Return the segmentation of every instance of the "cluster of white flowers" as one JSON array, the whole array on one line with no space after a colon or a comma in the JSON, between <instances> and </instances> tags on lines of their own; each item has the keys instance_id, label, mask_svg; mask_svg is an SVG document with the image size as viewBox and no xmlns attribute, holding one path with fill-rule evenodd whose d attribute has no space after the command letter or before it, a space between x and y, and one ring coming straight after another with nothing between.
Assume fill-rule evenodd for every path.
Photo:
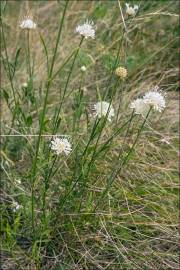
<instances>
[{"instance_id":1,"label":"cluster of white flowers","mask_svg":"<svg viewBox=\"0 0 180 270\"><path fill-rule=\"evenodd\" d=\"M160 91L156 88L147 93L143 98L139 98L131 102L130 108L134 110L136 114L140 114L146 116L151 107L155 111L161 112L165 107L165 101L164 97ZM94 111L93 116L99 118L107 116L108 121L111 121L115 114L113 106L109 103L105 101L101 101L94 104ZM72 146L68 139L55 137L51 142L51 149L58 155L64 153L68 156L72 150ZM86 20L84 24L76 26L76 32L78 33L87 39L88 37L95 38L95 31L94 22ZM36 29L36 23L28 16L20 23L20 27L24 29ZM126 13L131 16L134 16L139 8L138 5L131 6L126 2ZM127 70L122 67L118 67L115 72L117 76L124 78L127 76ZM80 68L82 72L86 72L86 66L83 66ZM20 206L17 204L15 209L19 209ZM25 84L22 86L27 87Z\"/></svg>"},{"instance_id":2,"label":"cluster of white flowers","mask_svg":"<svg viewBox=\"0 0 180 270\"><path fill-rule=\"evenodd\" d=\"M63 152L67 155L72 151L72 147L71 144L68 139L64 138L60 138L56 137L51 141L51 149L54 150L57 155L62 154Z\"/></svg>"},{"instance_id":3,"label":"cluster of white flowers","mask_svg":"<svg viewBox=\"0 0 180 270\"><path fill-rule=\"evenodd\" d=\"M84 24L80 25L79 24L76 28L76 32L83 36L87 39L89 37L93 38L94 40L95 36L95 30L94 23L91 21L86 20Z\"/></svg>"},{"instance_id":4,"label":"cluster of white flowers","mask_svg":"<svg viewBox=\"0 0 180 270\"><path fill-rule=\"evenodd\" d=\"M53 150L56 154L57 155L64 153L67 155L69 155L72 150L72 146L68 139L67 138L63 138L55 137L51 142L51 150ZM99 102L98 101L95 105L94 103L94 117L96 117L100 118L107 115L107 119L111 122L111 118L115 115L113 106L110 103L103 101Z\"/></svg>"},{"instance_id":5,"label":"cluster of white flowers","mask_svg":"<svg viewBox=\"0 0 180 270\"><path fill-rule=\"evenodd\" d=\"M94 116L100 118L103 116L106 116L107 114L107 118L110 122L111 120L111 119L115 114L114 115L114 110L113 106L109 104L110 103L103 101L99 101L101 102L96 102L98 103L94 104Z\"/></svg>"},{"instance_id":6,"label":"cluster of white flowers","mask_svg":"<svg viewBox=\"0 0 180 270\"><path fill-rule=\"evenodd\" d=\"M130 16L135 16L135 15L137 12L139 8L138 5L130 6L129 3L124 4L126 5L126 14Z\"/></svg>"},{"instance_id":7,"label":"cluster of white flowers","mask_svg":"<svg viewBox=\"0 0 180 270\"><path fill-rule=\"evenodd\" d=\"M26 17L22 20L20 24L20 28L25 29L32 30L30 29L35 29L37 25L36 24L31 17L28 16Z\"/></svg>"},{"instance_id":8,"label":"cluster of white flowers","mask_svg":"<svg viewBox=\"0 0 180 270\"><path fill-rule=\"evenodd\" d=\"M143 98L139 98L133 101L130 106L131 109L134 109L136 114L140 114L144 116L147 115L147 114L151 107L154 111L160 112L163 111L166 106L164 95L163 95L160 90L159 92L157 86L156 88L146 93Z\"/></svg>"},{"instance_id":9,"label":"cluster of white flowers","mask_svg":"<svg viewBox=\"0 0 180 270\"><path fill-rule=\"evenodd\" d=\"M157 86L156 88L149 92L145 94L143 98L139 98L131 102L130 108L134 110L136 114L141 114L142 116L146 116L150 109L151 108L155 111L160 112L166 107L165 100L165 99L160 90L159 92ZM112 122L112 118L115 115L113 106L109 103L105 101L101 101L96 103L93 107L94 111L94 117L102 118L107 116L108 121ZM57 155L64 153L68 156L72 150L72 146L68 139L55 137L51 142L51 149L54 150Z\"/></svg>"}]
</instances>

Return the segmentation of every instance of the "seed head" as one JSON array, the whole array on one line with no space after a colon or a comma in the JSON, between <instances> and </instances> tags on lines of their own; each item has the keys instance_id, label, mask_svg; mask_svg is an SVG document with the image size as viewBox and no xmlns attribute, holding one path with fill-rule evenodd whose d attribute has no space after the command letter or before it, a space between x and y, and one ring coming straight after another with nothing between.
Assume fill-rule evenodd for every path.
<instances>
[{"instance_id":1,"label":"seed head","mask_svg":"<svg viewBox=\"0 0 180 270\"><path fill-rule=\"evenodd\" d=\"M127 69L123 67L118 67L117 69L116 67L115 74L121 79L125 79L127 76Z\"/></svg>"}]
</instances>

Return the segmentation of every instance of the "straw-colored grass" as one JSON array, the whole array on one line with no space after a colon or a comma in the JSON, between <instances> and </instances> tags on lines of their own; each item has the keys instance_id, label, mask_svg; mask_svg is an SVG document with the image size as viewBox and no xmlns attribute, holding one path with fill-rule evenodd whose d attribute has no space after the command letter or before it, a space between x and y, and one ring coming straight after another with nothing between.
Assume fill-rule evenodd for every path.
<instances>
[{"instance_id":1,"label":"straw-colored grass","mask_svg":"<svg viewBox=\"0 0 180 270\"><path fill-rule=\"evenodd\" d=\"M135 18L128 18L125 14L125 1L100 1L80 0L69 1L57 50L53 70L53 75L61 67L67 58L78 46L81 38L75 31L75 27L87 18L94 20L96 27L96 38L84 40L76 58L68 86L63 97L66 82L72 63L72 58L51 82L42 127L42 134L52 134L55 114L60 106L59 125L55 133L70 135L73 151L69 156L61 156L56 160L49 149L50 137L42 137L38 148L38 138L29 134L39 135L45 96L48 85L46 56L42 40L46 43L50 64L53 57L61 18L67 1L8 1L2 14L2 21L9 62L13 63L17 50L20 49L16 70L13 82L18 105L14 103L11 84L8 78L8 67L3 40L1 50L2 58L1 83L2 94L1 109L1 134L10 136L2 136L1 165L1 202L2 222L1 269L6 270L22 269L63 270L102 270L139 269L146 270L179 269L178 258L178 187L178 89L179 85L178 78L179 67L178 50L178 1L139 1L140 8ZM143 120L141 116L135 116L127 132L127 124L109 144L107 140L131 117L132 112L129 106L132 100L143 95L157 84L166 94L166 109L161 113L153 112L148 118L135 148L133 144ZM95 120L92 115L93 104L108 91L107 100L111 100L117 79L114 72L110 80L119 45L118 65L127 67L128 79L119 82L116 94L112 101L116 116L102 128L103 122L99 123L94 138L88 143ZM32 14L38 26L36 30L30 31L30 40L31 62L34 57L34 70L31 84L27 70L27 58L26 54L27 40L26 32L19 28L19 22L28 10ZM130 150L129 159L109 184L121 161L125 160ZM83 80L80 68L84 64L87 68ZM28 83L29 94L25 95L23 83ZM49 183L46 193L45 179L50 172ZM14 210L15 201L21 205L20 210ZM81 92L84 98L78 104ZM45 209L43 209L43 198L45 194ZM1 1L2 8L6 1ZM116 120L118 110L120 114Z\"/></svg>"}]
</instances>

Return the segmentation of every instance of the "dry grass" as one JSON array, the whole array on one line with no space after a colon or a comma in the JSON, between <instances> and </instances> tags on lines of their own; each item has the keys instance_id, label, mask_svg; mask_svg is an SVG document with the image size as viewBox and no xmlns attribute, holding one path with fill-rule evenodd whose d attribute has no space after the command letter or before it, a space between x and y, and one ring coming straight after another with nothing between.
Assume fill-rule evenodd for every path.
<instances>
[{"instance_id":1,"label":"dry grass","mask_svg":"<svg viewBox=\"0 0 180 270\"><path fill-rule=\"evenodd\" d=\"M4 221L2 225L3 238L2 251L2 270L24 269L81 270L157 269L179 269L178 250L178 197L178 123L179 119L178 110L178 74L179 70L178 49L178 1L140 1L140 10L138 16L130 21L126 21L127 33L122 44L119 56L120 62L128 67L128 79L120 86L123 91L117 97L113 104L117 112L120 98L121 106L118 125L126 121L130 114L128 106L131 100L144 94L149 88L158 85L166 92L167 107L161 115L155 114L148 122L137 147L133 153L133 158L117 177L95 213L90 212L92 207L105 189L108 176L117 160L119 152L123 156L132 144L134 138L133 133L139 126L139 118L135 120L124 143L125 132L116 138L110 146L107 153L103 153L94 162L88 178L87 189L83 198L83 207L80 213L73 208L78 198L79 185L62 210L58 215L58 221L52 213L47 230L43 236L40 252L41 264L34 260L31 251L31 238L28 226L30 222L29 215L29 199L30 185L27 180L27 172L31 165L31 158L28 153L28 147L22 148L23 140L9 139L9 149L2 154L2 210ZM78 58L68 90L76 92L79 84L80 76L79 68L87 63L88 69L84 85L84 92L86 96L86 108L88 112L97 98L97 89L100 89L101 96L109 81L110 69L116 55L118 44L121 38L124 26L117 1L70 1L66 17L61 40L56 59L55 70L59 68L67 56L78 46L79 38L74 31L77 24L87 17L95 19L97 27L97 38L84 44L81 54ZM38 22L38 30L33 33L30 40L32 51L35 56L35 65L34 86L36 94L40 96L38 107L38 112L42 110L41 98L45 92L46 66L45 57L39 36L40 32L46 41L51 58L55 44L59 19L59 13L64 5L63 1L8 1L4 22L9 55L14 55L17 49L21 47L20 61L16 75L15 88L20 92L22 83L27 82L27 77L24 47L24 33L18 29L18 22L28 8ZM63 160L58 174L52 180L52 188L48 194L49 213L53 212L61 196L69 186L73 176L71 170L76 164L72 161ZM64 85L64 77L68 75L69 65L61 73L53 82L48 101L48 114L47 119L50 123L54 109L59 103L61 91ZM72 127L73 96L66 96L61 114L62 120L62 128L60 132L71 133ZM25 206L24 217L14 216L7 206L19 196ZM6 104L2 99L2 133L7 132L7 127L11 122L11 115ZM81 124L76 141L82 147L88 137L85 116L81 120ZM116 124L105 127L100 143L100 147L107 140ZM33 109L29 112L33 117L32 131L37 130L37 123L38 113ZM10 89L9 83L2 69L2 88ZM35 188L40 190L42 183L42 177L40 173ZM34 142L32 138L28 138L30 147L34 148ZM37 206L38 227L40 223L40 210ZM42 164L38 165L41 172L46 161L42 159ZM21 194L27 194L27 201ZM21 186L16 180L21 179ZM122 0L120 6L125 7ZM18 124L14 128L18 131Z\"/></svg>"}]
</instances>

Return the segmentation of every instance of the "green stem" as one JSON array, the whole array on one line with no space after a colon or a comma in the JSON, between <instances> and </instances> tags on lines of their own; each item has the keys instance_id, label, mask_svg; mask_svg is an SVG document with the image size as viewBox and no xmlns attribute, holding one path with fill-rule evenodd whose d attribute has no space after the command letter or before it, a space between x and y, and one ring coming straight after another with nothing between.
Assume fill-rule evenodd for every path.
<instances>
[{"instance_id":1,"label":"green stem","mask_svg":"<svg viewBox=\"0 0 180 270\"><path fill-rule=\"evenodd\" d=\"M113 67L111 73L109 80L107 84L107 87L104 93L103 98L104 99L108 96L109 88L109 87L111 84L111 83L114 73L116 67L118 62L120 50L122 45L123 40L125 33L125 32L124 30L121 38L119 41L119 45L118 50L116 55L116 59Z\"/></svg>"},{"instance_id":2,"label":"green stem","mask_svg":"<svg viewBox=\"0 0 180 270\"><path fill-rule=\"evenodd\" d=\"M129 157L133 151L136 145L142 131L149 115L152 109L153 108L150 108L140 128L138 131L138 133L134 142L128 153L123 161L121 165L121 168L123 168L123 167L126 163L127 162Z\"/></svg>"},{"instance_id":3,"label":"green stem","mask_svg":"<svg viewBox=\"0 0 180 270\"><path fill-rule=\"evenodd\" d=\"M30 47L30 30L27 30L27 68L29 75L30 79L31 77L31 62Z\"/></svg>"},{"instance_id":4,"label":"green stem","mask_svg":"<svg viewBox=\"0 0 180 270\"><path fill-rule=\"evenodd\" d=\"M58 206L57 213L61 210L68 198L71 193L75 187L77 183L78 183L81 178L83 174L82 171L81 173L74 183L72 187L70 187L70 188L64 197L64 198L60 205ZM96 121L94 123L90 136L89 140L82 155L83 156L85 156L86 153L89 145L91 141L91 139L94 135L95 130L99 123L99 119L96 119Z\"/></svg>"},{"instance_id":5,"label":"green stem","mask_svg":"<svg viewBox=\"0 0 180 270\"><path fill-rule=\"evenodd\" d=\"M57 38L56 45L53 57L49 74L48 79L45 96L42 114L40 122L40 126L37 144L36 149L35 157L33 162L32 169L32 176L31 181L32 179L31 196L31 209L32 227L33 235L35 238L34 216L34 203L35 205L34 198L34 190L35 182L37 167L37 162L40 144L42 132L43 132L43 128L45 115L46 110L47 102L49 91L51 84L51 78L53 71L53 69L57 52L58 45L60 40L61 33L67 7L68 3L68 1L66 1L66 3L62 17L60 24L60 25Z\"/></svg>"},{"instance_id":6,"label":"green stem","mask_svg":"<svg viewBox=\"0 0 180 270\"><path fill-rule=\"evenodd\" d=\"M74 138L76 135L77 130L79 126L79 124L76 128L77 123L77 120L79 120L81 116L82 115L78 115L80 108L81 110L81 105L83 98L83 94L82 85L84 80L82 79L84 78L83 74L83 72L81 76L78 92L76 97L75 95L75 103L76 101L75 107L75 111L73 117L73 125L72 129Z\"/></svg>"},{"instance_id":7,"label":"green stem","mask_svg":"<svg viewBox=\"0 0 180 270\"><path fill-rule=\"evenodd\" d=\"M118 111L117 109L116 120L115 121L116 125L117 125L119 118L118 120L119 116L120 110L122 102L123 90L124 85L125 84L121 83L121 87L118 99L119 100Z\"/></svg>"},{"instance_id":8,"label":"green stem","mask_svg":"<svg viewBox=\"0 0 180 270\"><path fill-rule=\"evenodd\" d=\"M11 127L12 128L14 124L16 117L17 112L19 105L16 99L15 91L13 82L13 78L11 77L11 73L10 69L8 53L7 50L5 37L3 24L2 19L0 16L1 26L1 30L2 38L4 46L5 53L8 69L8 76L10 83L11 88L13 95L13 96L15 107L13 111L12 109L13 113ZM6 137L5 142L3 148L4 149L5 149L8 141L8 137ZM11 128L8 133L9 136L11 133ZM18 121L20 124L19 120Z\"/></svg>"},{"instance_id":9,"label":"green stem","mask_svg":"<svg viewBox=\"0 0 180 270\"><path fill-rule=\"evenodd\" d=\"M74 65L75 61L77 56L82 43L84 38L82 38L79 45L77 49L73 51L70 55L65 61L55 74L51 76L50 82L51 81L57 76L57 75L60 71L66 64L71 58L74 54L75 52L75 54L71 68L68 78L66 82L66 84L64 92L60 105L58 109L59 110L55 112L54 117L54 125L52 134L55 134L57 130L57 125L59 117L61 110L62 105L64 100L67 88L70 78ZM47 154L47 158L49 161L50 148ZM51 139L52 140L53 136Z\"/></svg>"},{"instance_id":10,"label":"green stem","mask_svg":"<svg viewBox=\"0 0 180 270\"><path fill-rule=\"evenodd\" d=\"M43 215L44 223L46 224L45 220L46 222L46 195L49 188L49 180L51 176L53 169L57 159L57 156L55 156L54 160L47 176L45 180L44 179L45 183L43 197L43 205L42 207L43 211Z\"/></svg>"},{"instance_id":11,"label":"green stem","mask_svg":"<svg viewBox=\"0 0 180 270\"><path fill-rule=\"evenodd\" d=\"M116 173L112 173L108 182L108 184L106 188L102 194L99 200L94 208L94 209L93 213L96 210L100 202L106 194L119 173L120 173L124 165L126 165L128 161L130 156L134 149L137 143L141 133L143 129L149 115L152 109L153 108L150 108L140 128L138 131L136 138L132 146L122 162L120 166L115 172Z\"/></svg>"},{"instance_id":12,"label":"green stem","mask_svg":"<svg viewBox=\"0 0 180 270\"><path fill-rule=\"evenodd\" d=\"M86 185L90 171L92 165L94 160L95 154L96 156L96 151L98 144L99 141L101 137L102 133L103 130L106 124L107 120L111 105L113 98L116 94L117 89L118 85L119 79L117 79L115 85L115 86L112 93L109 105L109 107L104 120L102 123L101 128L98 135L92 156L88 166L88 169L86 174L85 181L83 186L83 190L81 196L81 200L79 208L79 212L80 211L82 203L83 197L83 193L84 195ZM84 167L84 162L83 165Z\"/></svg>"},{"instance_id":13,"label":"green stem","mask_svg":"<svg viewBox=\"0 0 180 270\"><path fill-rule=\"evenodd\" d=\"M59 108L58 109L54 125L53 133L54 135L57 130L57 125L58 121L62 106L65 96L67 89L70 79L74 66L75 62L77 57L83 41L84 39L84 37L82 37L82 38L79 45L74 57L73 60L70 71L69 72L65 87L62 98L60 104Z\"/></svg>"},{"instance_id":14,"label":"green stem","mask_svg":"<svg viewBox=\"0 0 180 270\"><path fill-rule=\"evenodd\" d=\"M124 145L126 141L126 139L127 137L131 126L132 120L135 114L135 110L133 109L129 123L125 136L122 144Z\"/></svg>"},{"instance_id":15,"label":"green stem","mask_svg":"<svg viewBox=\"0 0 180 270\"><path fill-rule=\"evenodd\" d=\"M72 57L76 52L78 49L77 47L74 51L73 49L73 52L66 58L64 62L60 67L52 76L51 80L53 80L60 72Z\"/></svg>"},{"instance_id":16,"label":"green stem","mask_svg":"<svg viewBox=\"0 0 180 270\"><path fill-rule=\"evenodd\" d=\"M6 43L5 38L4 29L2 21L2 18L0 18L1 24L1 28L2 38L4 46L6 59L8 68L8 76L9 78L12 91L15 105L15 108L19 107L18 106L16 98L14 86L13 84L13 80L11 76L11 72L9 63L9 59L7 51Z\"/></svg>"}]
</instances>

